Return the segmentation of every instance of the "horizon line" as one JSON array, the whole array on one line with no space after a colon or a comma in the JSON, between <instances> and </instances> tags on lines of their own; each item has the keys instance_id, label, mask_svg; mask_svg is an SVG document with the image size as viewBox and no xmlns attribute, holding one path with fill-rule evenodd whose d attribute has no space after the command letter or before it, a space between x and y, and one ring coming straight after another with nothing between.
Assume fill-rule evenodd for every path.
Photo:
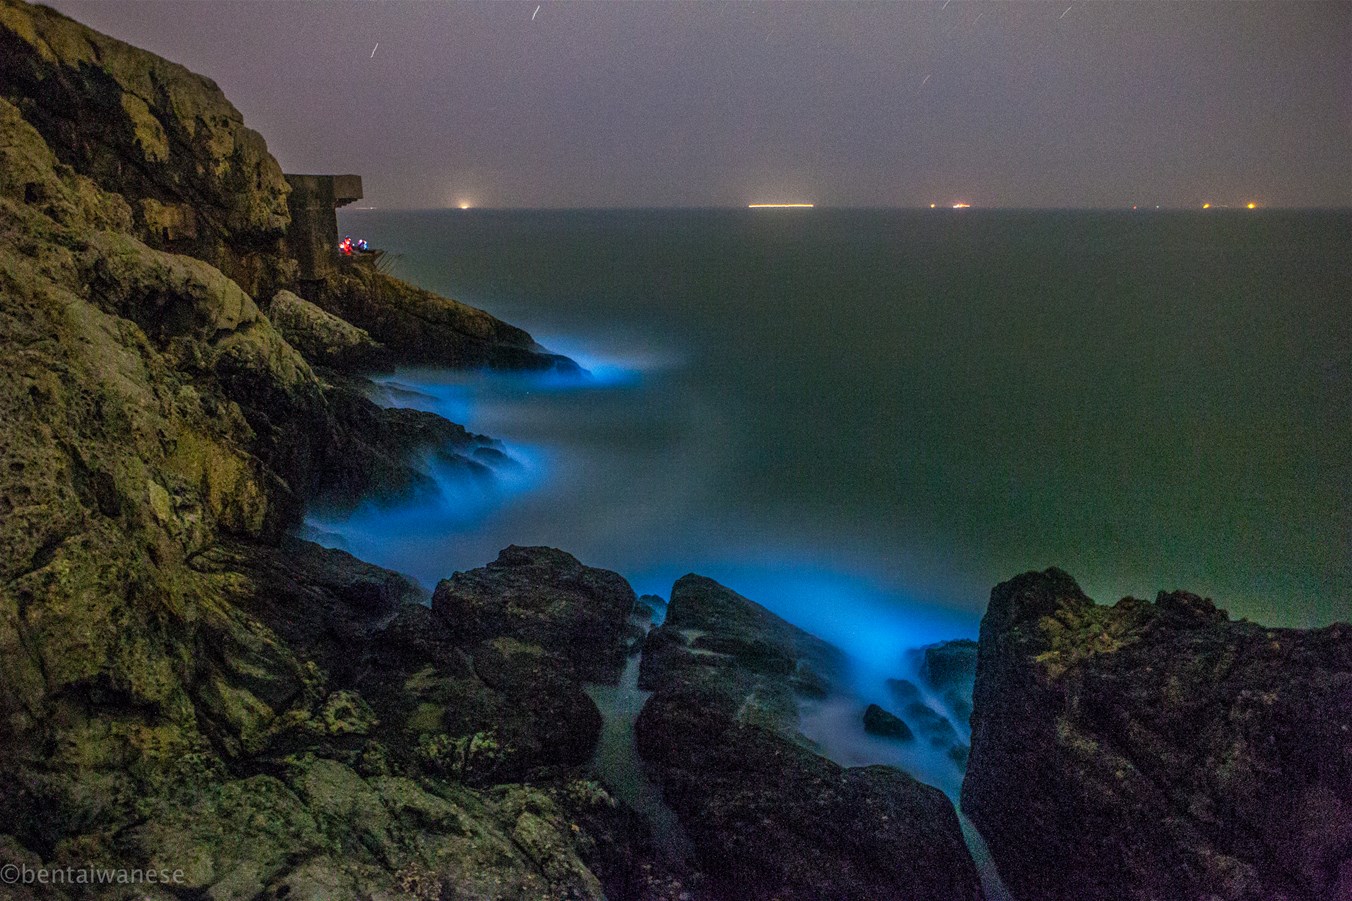
<instances>
[{"instance_id":1,"label":"horizon line","mask_svg":"<svg viewBox=\"0 0 1352 901\"><path fill-rule=\"evenodd\" d=\"M363 212L421 212L444 211L463 213L486 212L595 212L652 211L742 211L766 208L800 208L825 210L878 211L918 211L927 213L1000 211L1008 212L1190 212L1222 214L1229 212L1246 213L1268 211L1352 212L1352 203L1339 205L1295 206L1263 204L1251 209L1241 205L1220 206L1213 204L1208 209L1200 205L1122 205L1108 206L972 205L956 211L951 204L937 205L839 205L806 203L800 204L690 205L560 206L475 206L467 208L455 205L437 206L347 206L340 213Z\"/></svg>"}]
</instances>

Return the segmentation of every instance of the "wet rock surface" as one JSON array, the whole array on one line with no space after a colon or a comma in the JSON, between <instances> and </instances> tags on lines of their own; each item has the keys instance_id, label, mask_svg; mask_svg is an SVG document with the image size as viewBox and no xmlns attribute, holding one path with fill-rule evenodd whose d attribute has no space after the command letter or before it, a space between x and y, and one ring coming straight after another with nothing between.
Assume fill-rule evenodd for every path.
<instances>
[{"instance_id":1,"label":"wet rock surface","mask_svg":"<svg viewBox=\"0 0 1352 901\"><path fill-rule=\"evenodd\" d=\"M957 719L965 723L970 719L976 671L978 643L969 639L960 639L929 646L923 649L920 676L935 691L941 696L945 704Z\"/></svg>"},{"instance_id":2,"label":"wet rock surface","mask_svg":"<svg viewBox=\"0 0 1352 901\"><path fill-rule=\"evenodd\" d=\"M840 674L840 652L709 579L688 575L675 584L664 625L650 633L643 658L643 683L655 690L637 721L638 747L694 845L709 897L724 899L903 899L960 899L981 897L976 872L963 841L953 807L941 793L890 767L843 768L809 750L797 732L797 692L826 690Z\"/></svg>"},{"instance_id":3,"label":"wet rock surface","mask_svg":"<svg viewBox=\"0 0 1352 901\"><path fill-rule=\"evenodd\" d=\"M962 808L980 828L1012 893L1019 899L1284 899L1304 901L1352 898L1352 627L1342 624L1309 631L1274 629L1231 619L1211 602L1185 592L1161 593L1154 603L1128 598L1110 607L1094 605L1065 572L1050 570L1018 577L995 588L981 628L971 758L962 796Z\"/></svg>"},{"instance_id":4,"label":"wet rock surface","mask_svg":"<svg viewBox=\"0 0 1352 901\"><path fill-rule=\"evenodd\" d=\"M871 734L903 741L908 741L914 739L914 734L904 721L876 704L870 704L866 709L863 716L863 724L865 731Z\"/></svg>"}]
</instances>

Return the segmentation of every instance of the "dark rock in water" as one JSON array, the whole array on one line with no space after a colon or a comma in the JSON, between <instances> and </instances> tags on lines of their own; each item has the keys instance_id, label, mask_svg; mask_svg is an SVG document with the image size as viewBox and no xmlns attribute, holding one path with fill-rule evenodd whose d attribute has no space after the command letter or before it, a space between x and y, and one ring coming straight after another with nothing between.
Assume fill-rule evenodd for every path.
<instances>
[{"instance_id":1,"label":"dark rock in water","mask_svg":"<svg viewBox=\"0 0 1352 901\"><path fill-rule=\"evenodd\" d=\"M934 746L939 747L950 745L958 741L958 735L954 727L947 718L922 701L914 701L906 705L903 712L908 721Z\"/></svg>"},{"instance_id":2,"label":"dark rock in water","mask_svg":"<svg viewBox=\"0 0 1352 901\"><path fill-rule=\"evenodd\" d=\"M984 836L1010 892L1021 901L1103 899L1282 899L1302 901L1352 898L1352 627L1343 624L1307 631L1268 628L1230 619L1210 602L1183 592L1161 594L1154 604L1129 598L1111 607L1097 606L1060 570L1022 575L995 588L982 624L971 755L962 793L963 807Z\"/></svg>"},{"instance_id":3,"label":"dark rock in water","mask_svg":"<svg viewBox=\"0 0 1352 901\"><path fill-rule=\"evenodd\" d=\"M941 690L964 686L970 687L975 680L978 644L968 638L944 642L924 648L921 677L934 688Z\"/></svg>"},{"instance_id":4,"label":"dark rock in water","mask_svg":"<svg viewBox=\"0 0 1352 901\"><path fill-rule=\"evenodd\" d=\"M966 769L970 755L970 746L958 743L951 746L947 752L949 757L959 768Z\"/></svg>"},{"instance_id":5,"label":"dark rock in water","mask_svg":"<svg viewBox=\"0 0 1352 901\"><path fill-rule=\"evenodd\" d=\"M893 678L886 681L886 686L899 705L905 706L921 700L922 696L919 687L909 680Z\"/></svg>"},{"instance_id":6,"label":"dark rock in water","mask_svg":"<svg viewBox=\"0 0 1352 901\"><path fill-rule=\"evenodd\" d=\"M651 690L668 683L690 679L720 683L732 693L756 694L756 708L772 716L788 715L796 722L794 694L800 691L811 696L824 696L843 672L845 659L839 650L778 617L760 605L703 576L687 575L675 583L663 625L648 634L639 686Z\"/></svg>"},{"instance_id":7,"label":"dark rock in water","mask_svg":"<svg viewBox=\"0 0 1352 901\"><path fill-rule=\"evenodd\" d=\"M863 723L865 731L871 734L906 741L914 738L914 734L904 721L879 706L875 704L869 704L863 716Z\"/></svg>"},{"instance_id":8,"label":"dark rock in water","mask_svg":"<svg viewBox=\"0 0 1352 901\"><path fill-rule=\"evenodd\" d=\"M655 690L636 723L638 750L663 788L665 798L691 839L711 899L940 899L956 901L981 897L975 869L964 844L953 807L941 793L887 766L844 769L807 749L798 731L795 693L801 683L826 688L840 676L840 652L709 579L688 575L674 585L665 625L650 632L644 651L643 680Z\"/></svg>"},{"instance_id":9,"label":"dark rock in water","mask_svg":"<svg viewBox=\"0 0 1352 901\"><path fill-rule=\"evenodd\" d=\"M512 547L503 550L495 561L483 568L457 573L437 586L433 599L433 608L462 640L471 642L505 635L536 644L568 662L582 679L614 683L624 665L625 651L623 637L628 617L637 599L627 581L615 573L582 565L572 556L556 549Z\"/></svg>"},{"instance_id":10,"label":"dark rock in water","mask_svg":"<svg viewBox=\"0 0 1352 901\"><path fill-rule=\"evenodd\" d=\"M434 597L432 610L408 607L377 637L370 675L360 683L395 724L394 752L410 759L422 753L419 742L478 735L495 745L464 778L477 784L537 776L542 769L574 766L585 762L593 752L603 722L595 704L582 688L582 679L609 678L641 630L626 618L634 597L626 582L614 573L582 566L572 556L553 549L512 547L503 551L492 565L442 581Z\"/></svg>"},{"instance_id":11,"label":"dark rock in water","mask_svg":"<svg viewBox=\"0 0 1352 901\"><path fill-rule=\"evenodd\" d=\"M944 703L957 721L966 723L970 720L972 694L975 680L978 643L967 638L944 642L924 648L920 671L920 677L941 696Z\"/></svg>"},{"instance_id":12,"label":"dark rock in water","mask_svg":"<svg viewBox=\"0 0 1352 901\"><path fill-rule=\"evenodd\" d=\"M958 740L957 731L945 716L926 702L920 689L915 683L905 679L888 679L886 685L908 722L934 745L941 746L952 744Z\"/></svg>"},{"instance_id":13,"label":"dark rock in water","mask_svg":"<svg viewBox=\"0 0 1352 901\"><path fill-rule=\"evenodd\" d=\"M938 790L922 785L898 770L880 766L845 769L765 728L738 720L738 701L710 688L684 687L656 692L640 714L637 726L639 749L664 786L664 794L690 836L712 897L722 899L813 901L820 899L929 899L947 901L980 898L980 888L951 804Z\"/></svg>"}]
</instances>

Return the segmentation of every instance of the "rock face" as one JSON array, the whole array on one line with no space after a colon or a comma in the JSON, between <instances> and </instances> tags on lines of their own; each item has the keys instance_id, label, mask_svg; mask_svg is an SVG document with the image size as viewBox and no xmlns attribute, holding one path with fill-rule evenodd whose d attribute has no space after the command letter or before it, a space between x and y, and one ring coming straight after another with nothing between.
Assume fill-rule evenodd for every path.
<instances>
[{"instance_id":1,"label":"rock face","mask_svg":"<svg viewBox=\"0 0 1352 901\"><path fill-rule=\"evenodd\" d=\"M286 261L276 252L289 219L286 204L287 186L261 135L245 127L240 114L209 79L84 27L49 9L5 0L0 11L0 95L16 107L63 163L92 180L94 186L125 198L133 235L153 249L171 250L204 260L252 293L288 278Z\"/></svg>"},{"instance_id":2,"label":"rock face","mask_svg":"<svg viewBox=\"0 0 1352 901\"><path fill-rule=\"evenodd\" d=\"M643 684L656 689L637 720L638 747L692 842L711 899L976 899L982 895L952 807L941 793L890 767L843 768L807 749L797 731L796 693L826 691L841 662L838 652L708 578L688 576L675 583L665 624L650 633L643 658Z\"/></svg>"},{"instance_id":3,"label":"rock face","mask_svg":"<svg viewBox=\"0 0 1352 901\"><path fill-rule=\"evenodd\" d=\"M13 0L0 0L0 98L11 104L60 163L87 180L79 190L88 200L103 191L116 198L118 227L149 248L192 257L208 264L252 298L265 299L288 287L381 342L387 350L347 361L354 364L464 366L578 370L571 360L545 352L525 332L482 311L423 290L362 265L344 264L325 283L299 287L297 265L283 242L291 220L286 201L290 188L261 135L245 126L241 115L213 82L178 65L93 31L50 9ZM27 178L14 185L20 202L38 205L65 203L43 178ZM309 361L327 365L321 354Z\"/></svg>"},{"instance_id":4,"label":"rock face","mask_svg":"<svg viewBox=\"0 0 1352 901\"><path fill-rule=\"evenodd\" d=\"M1020 901L1159 898L1309 901L1352 898L1352 628L1345 624L1309 631L1270 629L1230 618L1210 602L1183 592L1160 594L1154 603L1128 598L1109 608L1093 604L1066 573L1050 570L1018 577L995 588L981 628L971 758L962 795L962 806L981 831L1010 890Z\"/></svg>"},{"instance_id":5,"label":"rock face","mask_svg":"<svg viewBox=\"0 0 1352 901\"><path fill-rule=\"evenodd\" d=\"M838 649L795 627L765 609L708 578L691 574L676 582L663 625L648 634L640 676L640 688L657 689L674 683L716 684L721 688L753 699L747 710L776 728L797 728L797 695L823 697L840 678L846 661Z\"/></svg>"},{"instance_id":6,"label":"rock face","mask_svg":"<svg viewBox=\"0 0 1352 901\"><path fill-rule=\"evenodd\" d=\"M976 642L969 639L958 639L929 646L923 649L920 675L942 698L954 716L965 723L970 719L975 679L978 646Z\"/></svg>"}]
</instances>

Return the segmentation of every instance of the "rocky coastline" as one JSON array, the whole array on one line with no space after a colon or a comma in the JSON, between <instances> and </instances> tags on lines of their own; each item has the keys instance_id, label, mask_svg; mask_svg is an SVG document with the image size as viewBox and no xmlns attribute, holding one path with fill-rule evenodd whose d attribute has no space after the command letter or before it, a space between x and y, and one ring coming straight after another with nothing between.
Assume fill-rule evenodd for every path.
<instances>
[{"instance_id":1,"label":"rocky coastline","mask_svg":"<svg viewBox=\"0 0 1352 901\"><path fill-rule=\"evenodd\" d=\"M21 0L0 0L0 560L0 864L23 872L136 867L178 873L168 885L0 884L0 899L613 899L704 901L847 899L975 901L983 891L951 801L894 767L842 767L821 755L799 729L800 704L845 692L849 663L840 651L709 578L689 574L663 599L637 596L623 575L587 566L561 549L511 546L478 570L447 573L430 597L405 576L293 537L305 509L401 496L426 485L417 459L430 452L480 466L498 444L430 413L382 408L367 399L367 375L396 366L577 370L513 325L365 266L343 265L321 280L300 280L288 240L287 184L264 142L210 80ZM967 776L961 800L1017 899L1352 899L1352 626L1295 632L1232 621L1208 602L1182 593L1097 607L1061 572L1024 575L995 589L979 640L928 648L920 671L927 690L972 721L971 757L947 721L898 683L895 710L869 708L859 726L899 741L940 741ZM635 654L645 702L634 726L635 751L689 844L678 854L590 768L604 722L587 686L617 683Z\"/></svg>"}]
</instances>

